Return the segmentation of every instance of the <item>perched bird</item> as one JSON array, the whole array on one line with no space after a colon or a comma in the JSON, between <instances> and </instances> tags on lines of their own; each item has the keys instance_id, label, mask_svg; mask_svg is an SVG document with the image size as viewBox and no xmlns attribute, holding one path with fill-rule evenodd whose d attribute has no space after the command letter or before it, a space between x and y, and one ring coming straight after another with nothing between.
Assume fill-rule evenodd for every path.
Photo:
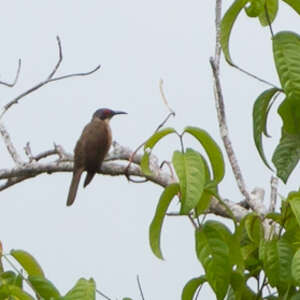
<instances>
[{"instance_id":1,"label":"perched bird","mask_svg":"<svg viewBox=\"0 0 300 300\"><path fill-rule=\"evenodd\" d=\"M67 206L72 205L75 199L81 176L84 170L87 172L84 183L85 188L91 181L95 174L99 169L105 157L108 152L112 142L112 138L111 129L109 123L110 120L114 115L127 113L120 111L115 111L105 108L97 110L93 115L91 122L86 125L74 149L74 164L73 175L69 191L67 202Z\"/></svg>"}]
</instances>

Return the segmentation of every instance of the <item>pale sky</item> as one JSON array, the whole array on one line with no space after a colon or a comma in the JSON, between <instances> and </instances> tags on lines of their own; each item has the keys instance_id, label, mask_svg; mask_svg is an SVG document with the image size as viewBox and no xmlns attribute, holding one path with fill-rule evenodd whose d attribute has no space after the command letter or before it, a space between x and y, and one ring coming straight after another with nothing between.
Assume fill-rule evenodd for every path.
<instances>
[{"instance_id":1,"label":"pale sky","mask_svg":"<svg viewBox=\"0 0 300 300\"><path fill-rule=\"evenodd\" d=\"M214 1L197 1L159 0L61 1L21 1L11 0L4 3L0 12L1 41L0 80L8 80L14 77L18 58L23 61L20 79L16 87L12 89L0 86L0 102L1 106L26 89L45 79L57 61L56 34L62 39L64 59L58 75L87 71L99 64L103 67L96 73L88 77L75 78L53 83L28 96L10 110L3 120L18 150L25 158L23 148L28 140L35 154L50 149L55 141L71 153L84 125L96 109L103 107L127 111L128 115L114 118L111 123L115 141L134 149L151 134L167 113L159 94L159 79L164 79L167 98L177 116L167 124L179 130L189 125L205 128L222 147L216 120L209 60L214 50ZM126 296L140 300L136 279L139 274L146 299L180 299L182 289L187 281L204 273L194 253L193 228L186 218L167 218L163 227L162 244L165 261L158 260L151 252L148 240L148 230L162 188L151 183L143 184L128 183L124 177L111 177L98 175L84 191L81 184L74 206L66 208L65 204L72 173L39 176L8 189L0 194L1 203L0 238L7 253L11 248L27 250L35 256L42 266L46 275L64 295L80 277L94 277L99 289L113 299L121 299ZM227 66L223 60L221 75L230 135L249 190L257 186L265 188L268 202L270 173L259 158L252 137L252 106L255 99L267 86L252 79ZM257 20L246 18L243 11L232 35L232 57L236 63L261 77L278 84L278 80L272 60L271 41L268 29L260 27ZM273 30L298 30L300 25L299 16L282 4ZM220 188L220 195L236 202L242 200L227 162L226 176ZM281 123L274 107L269 124L272 140L266 143L266 152L269 159L278 139ZM159 145L155 152L160 160L171 160L172 152L180 147L175 137ZM0 168L12 168L13 164L1 140L0 145ZM298 188L299 170L292 174L287 189L280 185L280 193ZM214 298L206 285L202 290L201 297ZM185 145L197 146L188 138ZM174 204L171 209L175 210L179 207Z\"/></svg>"}]
</instances>

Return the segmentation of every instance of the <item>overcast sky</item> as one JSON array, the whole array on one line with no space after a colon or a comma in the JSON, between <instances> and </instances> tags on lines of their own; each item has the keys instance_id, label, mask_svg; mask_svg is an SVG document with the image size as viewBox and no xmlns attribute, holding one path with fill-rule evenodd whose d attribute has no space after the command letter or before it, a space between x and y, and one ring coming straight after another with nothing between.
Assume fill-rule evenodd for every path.
<instances>
[{"instance_id":1,"label":"overcast sky","mask_svg":"<svg viewBox=\"0 0 300 300\"><path fill-rule=\"evenodd\" d=\"M208 61L214 50L214 1L143 0L73 1L20 1L10 0L3 3L0 12L1 39L0 80L11 80L14 76L19 57L23 62L20 79L16 87L12 89L0 86L0 105L2 106L15 96L40 81L45 79L57 61L56 34L61 37L64 57L58 75L87 71L101 63L101 70L89 77L75 78L53 83L24 99L6 114L4 121L18 150L24 155L23 148L29 140L34 153L50 149L55 141L71 153L84 125L96 109L103 107L127 111L128 115L114 118L112 124L114 140L133 149L149 136L167 114L159 93L159 80L163 77L165 90L170 106L176 111L176 117L167 124L179 130L188 125L203 127L221 144L214 105L211 72ZM124 177L113 178L98 175L84 191L80 185L75 205L67 208L65 204L72 173L41 176L14 186L0 194L0 237L6 252L15 247L27 250L37 258L49 279L64 293L71 288L79 277L94 277L99 289L113 299L127 296L140 300L135 275L140 274L145 299L179 299L183 286L190 279L204 273L195 256L192 225L183 217L166 219L163 230L162 245L165 261L160 261L151 253L148 241L148 230L162 188L151 183L143 184L128 183ZM259 186L266 189L268 202L270 173L258 157L252 138L252 105L257 95L268 87L228 67L222 62L222 81L230 134L249 189ZM247 18L243 12L232 35L232 57L236 63L261 77L278 84L272 57L269 29L261 28L256 20ZM298 16L282 4L273 30L298 30L300 23ZM228 163L226 176L220 190L221 195L234 201L242 200L236 186ZM272 140L266 143L266 153L270 156L277 141L281 123L274 107L269 124ZM162 143L155 152L161 160L170 160L173 151L180 147L176 138L170 138L168 142ZM0 168L13 167L12 162L1 140L0 145ZM280 192L298 188L299 171L295 171L286 189L280 184ZM211 291L205 286L202 296L212 296Z\"/></svg>"}]
</instances>

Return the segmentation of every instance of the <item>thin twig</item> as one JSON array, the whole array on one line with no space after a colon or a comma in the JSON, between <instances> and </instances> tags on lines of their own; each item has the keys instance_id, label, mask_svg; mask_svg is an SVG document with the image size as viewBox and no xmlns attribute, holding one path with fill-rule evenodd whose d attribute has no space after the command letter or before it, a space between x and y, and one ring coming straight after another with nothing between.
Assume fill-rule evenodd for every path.
<instances>
[{"instance_id":1,"label":"thin twig","mask_svg":"<svg viewBox=\"0 0 300 300\"><path fill-rule=\"evenodd\" d=\"M175 117L175 112L171 109L169 105L163 89L163 80L161 79L159 83L160 91L162 99L167 108L169 112L169 113L166 117L158 126L155 130L153 134L154 134L157 132L164 126L171 116ZM133 151L132 155L129 160L127 167L129 169L134 158L138 151L144 146L148 139L142 143ZM135 182L128 176L126 176L128 181L130 181Z\"/></svg>"},{"instance_id":2,"label":"thin twig","mask_svg":"<svg viewBox=\"0 0 300 300\"><path fill-rule=\"evenodd\" d=\"M15 78L13 82L12 83L8 83L6 82L0 81L0 84L4 85L8 87L14 87L16 84L18 80L21 68L21 59L19 59L18 62L18 66Z\"/></svg>"},{"instance_id":3,"label":"thin twig","mask_svg":"<svg viewBox=\"0 0 300 300\"><path fill-rule=\"evenodd\" d=\"M104 298L108 300L113 300L107 296L100 291L101 290L96 289L96 293L103 297Z\"/></svg>"},{"instance_id":4,"label":"thin twig","mask_svg":"<svg viewBox=\"0 0 300 300\"><path fill-rule=\"evenodd\" d=\"M236 69L245 74L259 81L268 85L277 89L281 91L284 91L281 88L270 82L265 80L242 68L234 64L232 64L232 67L236 68Z\"/></svg>"},{"instance_id":5,"label":"thin twig","mask_svg":"<svg viewBox=\"0 0 300 300\"><path fill-rule=\"evenodd\" d=\"M47 79L49 80L54 76L58 69L63 59L62 48L61 44L61 40L60 40L59 36L56 37L57 41L59 54L59 59L56 65L53 70L49 75Z\"/></svg>"},{"instance_id":6,"label":"thin twig","mask_svg":"<svg viewBox=\"0 0 300 300\"><path fill-rule=\"evenodd\" d=\"M194 220L191 214L189 214L187 215L192 224L196 231L197 230L199 229L196 222Z\"/></svg>"},{"instance_id":7,"label":"thin twig","mask_svg":"<svg viewBox=\"0 0 300 300\"><path fill-rule=\"evenodd\" d=\"M139 277L139 275L137 275L137 279L138 287L140 292L141 298L143 300L145 300L142 289Z\"/></svg>"},{"instance_id":8,"label":"thin twig","mask_svg":"<svg viewBox=\"0 0 300 300\"><path fill-rule=\"evenodd\" d=\"M0 120L9 108L15 104L17 104L19 100L30 94L35 91L47 84L51 82L73 77L84 76L90 75L100 69L101 66L99 65L95 68L88 72L74 73L56 77L53 78L61 64L63 57L61 43L60 38L57 36L58 49L59 53L59 58L56 64L53 69L47 77L47 79L35 85L29 89L27 91L23 92L6 104L2 109L2 111L0 115Z\"/></svg>"},{"instance_id":9,"label":"thin twig","mask_svg":"<svg viewBox=\"0 0 300 300\"><path fill-rule=\"evenodd\" d=\"M271 178L271 194L270 201L269 212L274 212L276 207L277 197L278 180L278 178L273 176Z\"/></svg>"},{"instance_id":10,"label":"thin twig","mask_svg":"<svg viewBox=\"0 0 300 300\"><path fill-rule=\"evenodd\" d=\"M170 172L172 179L173 177L175 181L175 175L173 171L173 169L171 163L171 162L165 160L161 163L160 168L161 170L165 164L167 165Z\"/></svg>"},{"instance_id":11,"label":"thin twig","mask_svg":"<svg viewBox=\"0 0 300 300\"><path fill-rule=\"evenodd\" d=\"M160 92L161 96L164 103L168 109L171 115L175 116L175 112L174 111L169 105L166 97L164 91L163 87L163 83L164 83L162 79L161 78L159 84Z\"/></svg>"}]
</instances>

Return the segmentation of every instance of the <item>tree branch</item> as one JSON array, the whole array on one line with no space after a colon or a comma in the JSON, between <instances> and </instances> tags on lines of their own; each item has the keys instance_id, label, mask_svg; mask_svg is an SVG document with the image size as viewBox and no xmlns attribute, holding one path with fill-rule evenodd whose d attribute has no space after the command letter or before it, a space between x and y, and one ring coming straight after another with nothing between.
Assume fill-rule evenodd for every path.
<instances>
[{"instance_id":1,"label":"tree branch","mask_svg":"<svg viewBox=\"0 0 300 300\"><path fill-rule=\"evenodd\" d=\"M13 82L12 83L8 83L3 81L0 81L0 84L3 85L4 85L8 87L14 87L16 84L18 80L21 68L21 59L19 59L18 62L18 66L15 78Z\"/></svg>"},{"instance_id":2,"label":"tree branch","mask_svg":"<svg viewBox=\"0 0 300 300\"><path fill-rule=\"evenodd\" d=\"M263 197L261 193L257 193L257 188L250 194L248 191L239 165L229 136L229 132L226 119L224 99L219 75L220 71L220 57L221 53L220 36L221 11L222 7L222 0L217 0L215 9L216 13L216 18L215 22L216 26L216 36L215 57L210 59L210 64L212 69L214 81L214 92L219 128L221 137L234 175L239 189L241 193L245 198L251 209L261 215L264 215L267 211L263 204Z\"/></svg>"},{"instance_id":3,"label":"tree branch","mask_svg":"<svg viewBox=\"0 0 300 300\"><path fill-rule=\"evenodd\" d=\"M35 85L26 91L20 94L5 105L4 106L0 115L0 120L10 107L18 103L18 101L28 95L37 90L48 83L73 77L84 76L90 75L100 69L101 66L99 65L95 68L90 71L86 72L76 73L69 74L57 77L53 77L56 73L60 66L63 59L63 57L61 43L60 39L57 35L57 39L58 47L59 57L58 61L51 72L47 77L47 79Z\"/></svg>"},{"instance_id":4,"label":"tree branch","mask_svg":"<svg viewBox=\"0 0 300 300\"><path fill-rule=\"evenodd\" d=\"M10 136L3 123L0 123L0 134L1 134L7 149L14 162L17 164L15 165L21 165L23 164L22 160L12 142Z\"/></svg>"}]
</instances>

